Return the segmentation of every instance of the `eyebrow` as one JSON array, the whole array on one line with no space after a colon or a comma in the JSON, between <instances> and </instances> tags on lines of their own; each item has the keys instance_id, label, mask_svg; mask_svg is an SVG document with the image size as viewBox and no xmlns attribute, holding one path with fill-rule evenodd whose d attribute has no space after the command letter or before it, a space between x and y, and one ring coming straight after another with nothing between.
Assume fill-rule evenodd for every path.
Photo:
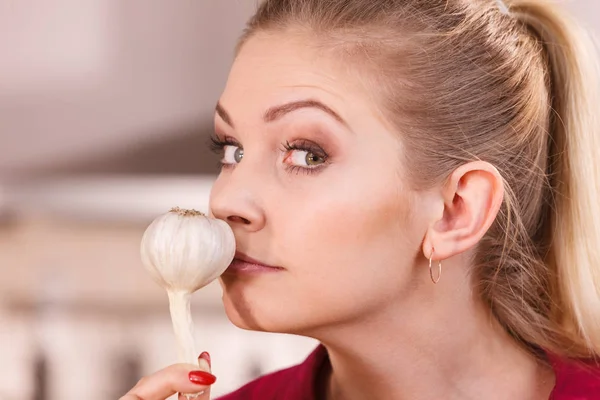
<instances>
[{"instance_id":1,"label":"eyebrow","mask_svg":"<svg viewBox=\"0 0 600 400\"><path fill-rule=\"evenodd\" d=\"M234 127L233 123L231 118L227 112L222 106L219 102L218 102L215 109L216 114L228 125L232 127Z\"/></svg>"},{"instance_id":2,"label":"eyebrow","mask_svg":"<svg viewBox=\"0 0 600 400\"><path fill-rule=\"evenodd\" d=\"M287 103L273 107L267 110L263 116L264 121L268 123L273 122L294 111L306 108L316 108L328 114L344 126L348 126L345 120L337 113L332 109L320 101L312 99L303 100ZM232 127L234 126L230 116L220 103L217 103L215 111L225 123Z\"/></svg>"},{"instance_id":3,"label":"eyebrow","mask_svg":"<svg viewBox=\"0 0 600 400\"><path fill-rule=\"evenodd\" d=\"M309 99L307 100L302 100L288 103L273 107L266 111L263 117L266 122L272 122L294 111L305 108L316 108L330 115L340 123L347 126L347 123L332 109L318 100Z\"/></svg>"}]
</instances>

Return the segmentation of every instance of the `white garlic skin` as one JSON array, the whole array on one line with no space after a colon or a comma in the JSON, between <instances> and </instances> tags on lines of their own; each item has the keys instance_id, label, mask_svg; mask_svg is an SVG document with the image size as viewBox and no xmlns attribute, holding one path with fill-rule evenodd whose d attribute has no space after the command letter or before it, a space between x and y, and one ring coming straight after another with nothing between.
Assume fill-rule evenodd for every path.
<instances>
[{"instance_id":1,"label":"white garlic skin","mask_svg":"<svg viewBox=\"0 0 600 400\"><path fill-rule=\"evenodd\" d=\"M169 212L158 217L149 225L143 236L141 244L141 256L143 264L155 281L167 290L173 290L191 293L205 286L220 276L227 268L235 256L235 238L230 227L225 221L209 217L194 210L183 210L175 207Z\"/></svg>"}]
</instances>

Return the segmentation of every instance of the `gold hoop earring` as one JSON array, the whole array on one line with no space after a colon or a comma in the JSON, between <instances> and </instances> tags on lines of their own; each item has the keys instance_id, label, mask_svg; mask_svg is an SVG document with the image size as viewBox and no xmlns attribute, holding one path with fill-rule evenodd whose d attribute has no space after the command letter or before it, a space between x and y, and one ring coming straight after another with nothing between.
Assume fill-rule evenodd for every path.
<instances>
[{"instance_id":1,"label":"gold hoop earring","mask_svg":"<svg viewBox=\"0 0 600 400\"><path fill-rule=\"evenodd\" d=\"M429 269L430 277L433 283L436 284L440 281L441 277L442 269L442 263L440 259L438 262L438 269L437 280L434 276L432 265L432 259L434 254L434 250L432 248L432 252L431 255L429 259Z\"/></svg>"}]
</instances>

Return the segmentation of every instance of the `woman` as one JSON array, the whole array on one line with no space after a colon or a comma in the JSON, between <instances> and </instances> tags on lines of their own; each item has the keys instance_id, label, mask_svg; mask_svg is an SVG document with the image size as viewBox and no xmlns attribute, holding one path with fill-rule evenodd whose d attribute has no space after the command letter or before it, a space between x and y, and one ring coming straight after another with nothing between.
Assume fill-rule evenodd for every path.
<instances>
[{"instance_id":1,"label":"woman","mask_svg":"<svg viewBox=\"0 0 600 400\"><path fill-rule=\"evenodd\" d=\"M238 245L237 258L221 279L226 313L234 324L245 329L296 334L317 338L322 344L302 365L258 379L223 399L345 399L600 399L600 369L594 359L600 355L600 209L600 169L595 156L600 155L599 76L591 42L561 10L541 0L513 0L506 4L491 0L266 0L248 24L216 113L214 146L223 152L223 168L211 194L211 213L232 225ZM186 365L174 365L144 379L122 399L162 400L174 393L207 392L215 377Z\"/></svg>"}]
</instances>

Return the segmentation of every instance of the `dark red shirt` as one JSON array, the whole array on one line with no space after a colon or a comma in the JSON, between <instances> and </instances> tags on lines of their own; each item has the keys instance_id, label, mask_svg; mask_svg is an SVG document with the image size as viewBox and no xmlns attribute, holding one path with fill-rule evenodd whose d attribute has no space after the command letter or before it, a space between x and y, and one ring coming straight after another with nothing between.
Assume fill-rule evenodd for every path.
<instances>
[{"instance_id":1,"label":"dark red shirt","mask_svg":"<svg viewBox=\"0 0 600 400\"><path fill-rule=\"evenodd\" d=\"M304 362L296 366L266 375L251 382L234 392L218 399L219 400L317 400L318 386L321 381L319 375L329 363L327 352L323 346L319 346ZM600 400L600 367L584 367L574 362L570 362L551 357L551 362L556 375L556 384L549 400Z\"/></svg>"}]
</instances>

